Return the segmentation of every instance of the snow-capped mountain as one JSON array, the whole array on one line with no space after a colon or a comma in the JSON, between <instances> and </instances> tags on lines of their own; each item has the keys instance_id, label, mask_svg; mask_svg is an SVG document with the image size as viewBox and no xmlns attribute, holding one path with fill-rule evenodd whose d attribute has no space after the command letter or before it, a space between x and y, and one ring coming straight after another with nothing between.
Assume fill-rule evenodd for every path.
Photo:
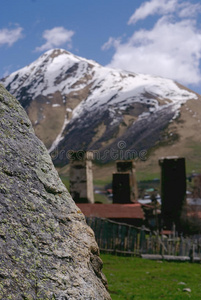
<instances>
[{"instance_id":1,"label":"snow-capped mountain","mask_svg":"<svg viewBox=\"0 0 201 300\"><path fill-rule=\"evenodd\" d=\"M179 116L181 107L189 100L195 100L200 99L197 95L171 80L153 76L133 73L104 67L93 61L76 56L62 49L55 49L46 52L34 62L1 80L6 89L17 98L26 110L31 120L37 134L44 142L48 149L54 153L54 160L56 164L64 164L68 159L68 150L83 150L90 149L99 151L100 157L103 161L111 159L111 149L115 151L128 150L135 151L136 155L143 149L149 149L159 144L165 140L169 142L176 139L176 133L163 135L170 123Z\"/></svg>"}]
</instances>

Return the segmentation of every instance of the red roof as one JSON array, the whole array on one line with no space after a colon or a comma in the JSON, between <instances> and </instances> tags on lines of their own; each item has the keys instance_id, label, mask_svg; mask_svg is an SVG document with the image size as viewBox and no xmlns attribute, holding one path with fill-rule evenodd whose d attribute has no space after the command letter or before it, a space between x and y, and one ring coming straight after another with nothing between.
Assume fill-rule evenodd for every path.
<instances>
[{"instance_id":1,"label":"red roof","mask_svg":"<svg viewBox=\"0 0 201 300\"><path fill-rule=\"evenodd\" d=\"M201 211L190 211L192 212L188 212L187 215L188 217L192 217L201 219Z\"/></svg>"},{"instance_id":2,"label":"red roof","mask_svg":"<svg viewBox=\"0 0 201 300\"><path fill-rule=\"evenodd\" d=\"M170 230L166 230L162 229L161 234L166 235L174 234L172 233L174 232Z\"/></svg>"},{"instance_id":3,"label":"red roof","mask_svg":"<svg viewBox=\"0 0 201 300\"><path fill-rule=\"evenodd\" d=\"M200 218L201 220L201 205L190 205L192 206L188 206L189 210L187 213L187 216L191 217Z\"/></svg>"},{"instance_id":4,"label":"red roof","mask_svg":"<svg viewBox=\"0 0 201 300\"><path fill-rule=\"evenodd\" d=\"M86 217L91 217L108 218L121 219L119 218L126 219L144 219L144 214L140 204L139 203L133 204L98 204L80 203L76 203L76 204L80 209Z\"/></svg>"}]
</instances>

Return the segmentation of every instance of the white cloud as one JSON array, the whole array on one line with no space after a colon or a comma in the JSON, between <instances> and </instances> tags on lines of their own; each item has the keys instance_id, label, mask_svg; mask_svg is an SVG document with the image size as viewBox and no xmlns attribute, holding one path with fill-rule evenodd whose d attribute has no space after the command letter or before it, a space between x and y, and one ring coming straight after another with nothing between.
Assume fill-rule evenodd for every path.
<instances>
[{"instance_id":1,"label":"white cloud","mask_svg":"<svg viewBox=\"0 0 201 300\"><path fill-rule=\"evenodd\" d=\"M55 47L58 47L67 43L69 48L71 47L72 37L74 35L74 31L65 29L64 27L56 27L54 28L49 30L45 30L43 34L43 38L47 41L41 46L36 48L35 50L38 51L43 51L51 49Z\"/></svg>"},{"instance_id":2,"label":"white cloud","mask_svg":"<svg viewBox=\"0 0 201 300\"><path fill-rule=\"evenodd\" d=\"M114 38L110 38L108 45L115 47L115 53L109 65L108 66L127 70L140 73L145 73L170 78L184 84L197 84L201 82L201 73L199 68L201 57L201 32L197 25L196 20L188 17L188 7L191 12L191 17L200 10L200 5L197 6L197 10L195 10L196 5L184 1L181 5L177 0L180 9L174 12L185 18L175 18L172 13L164 13L150 30L142 29L134 32L132 36L124 43L120 42L118 38L116 44ZM144 15L137 13L132 21L135 22ZM154 6L149 10L149 14L155 11L156 6ZM159 1L154 0L148 3L159 3ZM160 1L160 3L170 2L172 1ZM171 11L171 4L169 7L169 11ZM148 9L146 13L148 16ZM145 6L147 2L143 5Z\"/></svg>"},{"instance_id":3,"label":"white cloud","mask_svg":"<svg viewBox=\"0 0 201 300\"><path fill-rule=\"evenodd\" d=\"M121 38L116 39L112 37L110 37L106 43L100 48L103 50L107 50L112 47L116 47L115 48L119 46L121 41Z\"/></svg>"},{"instance_id":4,"label":"white cloud","mask_svg":"<svg viewBox=\"0 0 201 300\"><path fill-rule=\"evenodd\" d=\"M197 14L201 12L201 7L200 3L192 4L188 2L182 2L179 6L180 10L179 8L178 13L179 17L184 18L188 18L186 17L192 18L196 16Z\"/></svg>"},{"instance_id":5,"label":"white cloud","mask_svg":"<svg viewBox=\"0 0 201 300\"><path fill-rule=\"evenodd\" d=\"M134 12L134 13L130 18L128 22L128 24L136 23L139 20L145 19L147 17L151 15L157 14L161 14L160 15L169 13L175 11L175 8L178 1L176 0L151 0L153 1L145 2Z\"/></svg>"},{"instance_id":6,"label":"white cloud","mask_svg":"<svg viewBox=\"0 0 201 300\"><path fill-rule=\"evenodd\" d=\"M4 78L8 76L11 72L10 71L12 67L12 65L8 65L9 66L5 66L3 69L4 73L3 71L3 77L1 78Z\"/></svg>"},{"instance_id":7,"label":"white cloud","mask_svg":"<svg viewBox=\"0 0 201 300\"><path fill-rule=\"evenodd\" d=\"M173 13L177 14L179 17L183 18L188 17L192 18L198 13L201 11L201 7L200 3L193 4L187 1L177 0L150 0L152 1L145 2L138 8L130 18L128 22L128 24L135 24L137 21L142 20L152 15L165 15Z\"/></svg>"},{"instance_id":8,"label":"white cloud","mask_svg":"<svg viewBox=\"0 0 201 300\"><path fill-rule=\"evenodd\" d=\"M11 29L6 28L0 29L0 46L7 44L9 46L11 46L21 38L24 36L22 34L23 28L19 26L17 28Z\"/></svg>"}]
</instances>

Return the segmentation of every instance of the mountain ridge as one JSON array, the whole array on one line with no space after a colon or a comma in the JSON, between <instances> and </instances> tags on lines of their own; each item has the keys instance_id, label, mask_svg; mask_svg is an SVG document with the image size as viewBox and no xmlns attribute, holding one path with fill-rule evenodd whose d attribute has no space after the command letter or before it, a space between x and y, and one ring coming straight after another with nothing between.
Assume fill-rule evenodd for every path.
<instances>
[{"instance_id":1,"label":"mountain ridge","mask_svg":"<svg viewBox=\"0 0 201 300\"><path fill-rule=\"evenodd\" d=\"M93 61L76 56L62 49L54 49L46 52L30 65L13 73L1 81L11 94L17 98L27 111L37 135L42 139L46 146L53 154L53 160L56 165L62 165L68 162L67 154L69 150L96 150L103 154L112 148L116 151L122 150L118 146L122 140L125 144L124 150L137 151L152 149L168 137L163 135L170 123L181 117L181 107L188 101L200 101L199 95L178 84L172 80L144 74L140 74L117 70L104 67ZM167 138L174 143L178 136L176 132ZM109 161L111 157L107 157L103 162Z\"/></svg>"}]
</instances>

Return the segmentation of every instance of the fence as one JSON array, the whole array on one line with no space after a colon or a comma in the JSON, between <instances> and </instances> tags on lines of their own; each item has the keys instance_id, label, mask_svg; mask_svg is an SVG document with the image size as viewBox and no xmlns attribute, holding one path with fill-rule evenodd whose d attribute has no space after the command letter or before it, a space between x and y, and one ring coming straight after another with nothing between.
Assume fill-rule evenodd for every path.
<instances>
[{"instance_id":1,"label":"fence","mask_svg":"<svg viewBox=\"0 0 201 300\"><path fill-rule=\"evenodd\" d=\"M157 234L157 232L152 233L152 232L144 227L140 228L126 224L116 222L106 219L92 217L87 219L87 223L93 230L101 252L125 255L141 256L145 258L174 260L182 260L201 261L201 236L197 235L198 236L184 237L174 232L168 236Z\"/></svg>"}]
</instances>

